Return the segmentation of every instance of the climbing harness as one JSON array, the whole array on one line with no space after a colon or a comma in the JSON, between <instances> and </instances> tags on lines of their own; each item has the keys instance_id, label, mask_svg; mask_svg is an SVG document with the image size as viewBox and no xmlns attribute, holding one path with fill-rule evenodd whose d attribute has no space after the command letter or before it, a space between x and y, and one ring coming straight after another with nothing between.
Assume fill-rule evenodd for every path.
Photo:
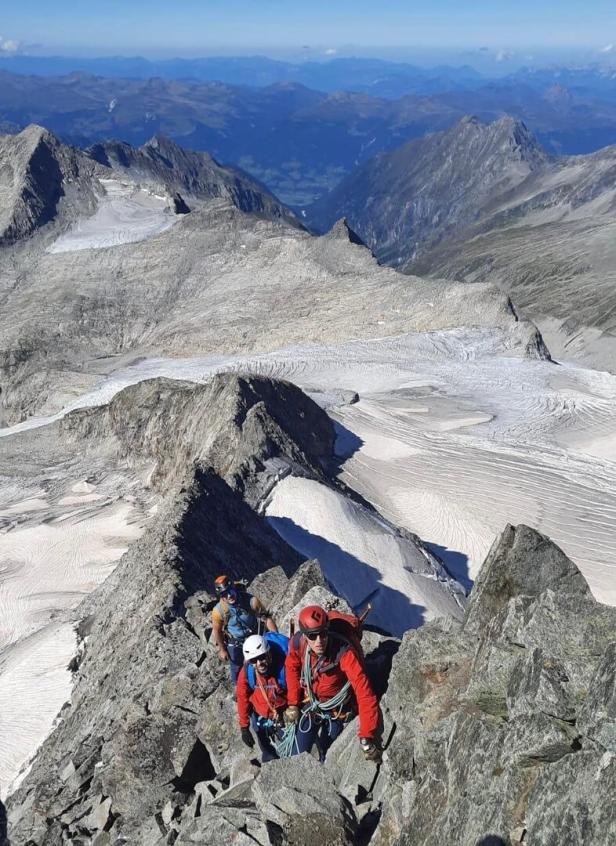
<instances>
[{"instance_id":1,"label":"climbing harness","mask_svg":"<svg viewBox=\"0 0 616 846\"><path fill-rule=\"evenodd\" d=\"M348 716L348 712L343 712L342 708L347 700L351 686L349 680L333 697L321 703L314 695L312 688L312 672L310 651L307 649L304 656L303 675L308 697L308 701L304 707L299 721L284 728L281 737L273 736L270 740L279 757L290 757L294 750L300 752L297 743L297 733L305 734L311 732L314 719L328 723L328 732L331 736L331 721L342 719ZM336 634L340 639L349 642L343 636ZM278 726L272 720L272 726Z\"/></svg>"}]
</instances>

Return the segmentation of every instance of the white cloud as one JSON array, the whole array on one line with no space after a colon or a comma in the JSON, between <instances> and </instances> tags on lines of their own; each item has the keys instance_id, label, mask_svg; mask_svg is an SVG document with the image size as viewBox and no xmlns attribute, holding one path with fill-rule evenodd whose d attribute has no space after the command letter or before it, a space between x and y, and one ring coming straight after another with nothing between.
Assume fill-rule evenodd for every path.
<instances>
[{"instance_id":1,"label":"white cloud","mask_svg":"<svg viewBox=\"0 0 616 846\"><path fill-rule=\"evenodd\" d=\"M16 54L22 50L23 46L19 41L12 39L6 39L0 36L0 53Z\"/></svg>"},{"instance_id":2,"label":"white cloud","mask_svg":"<svg viewBox=\"0 0 616 846\"><path fill-rule=\"evenodd\" d=\"M332 56L337 54L338 50L335 48L329 48L325 49L324 54L327 56Z\"/></svg>"},{"instance_id":3,"label":"white cloud","mask_svg":"<svg viewBox=\"0 0 616 846\"><path fill-rule=\"evenodd\" d=\"M610 43L599 50L600 53L610 53L614 51L614 44Z\"/></svg>"},{"instance_id":4,"label":"white cloud","mask_svg":"<svg viewBox=\"0 0 616 846\"><path fill-rule=\"evenodd\" d=\"M496 61L499 62L508 61L514 58L516 54L512 51L506 50L500 50L496 55Z\"/></svg>"}]
</instances>

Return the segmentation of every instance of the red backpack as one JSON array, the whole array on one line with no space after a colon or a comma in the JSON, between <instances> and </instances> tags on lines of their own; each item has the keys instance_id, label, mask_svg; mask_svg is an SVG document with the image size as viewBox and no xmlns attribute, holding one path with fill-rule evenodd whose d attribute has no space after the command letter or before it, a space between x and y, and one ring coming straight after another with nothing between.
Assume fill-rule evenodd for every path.
<instances>
[{"instance_id":1,"label":"red backpack","mask_svg":"<svg viewBox=\"0 0 616 846\"><path fill-rule=\"evenodd\" d=\"M330 633L337 635L344 643L345 640L363 664L364 660L364 655L361 641L365 616L359 617L354 614L347 614L333 609L328 612L329 625Z\"/></svg>"}]
</instances>

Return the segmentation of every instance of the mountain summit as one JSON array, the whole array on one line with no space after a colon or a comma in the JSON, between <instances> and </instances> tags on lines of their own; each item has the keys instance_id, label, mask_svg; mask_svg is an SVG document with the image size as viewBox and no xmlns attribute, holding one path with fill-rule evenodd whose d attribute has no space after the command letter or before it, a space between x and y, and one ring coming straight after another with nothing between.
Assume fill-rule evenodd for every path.
<instances>
[{"instance_id":1,"label":"mountain summit","mask_svg":"<svg viewBox=\"0 0 616 846\"><path fill-rule=\"evenodd\" d=\"M395 264L415 256L425 243L436 244L453 229L472 222L494 195L500 195L519 185L532 173L545 165L549 158L523 122L506 117L487 125L475 117L465 117L449 130L412 141L390 153L379 154L353 173L328 195L307 210L307 221L320 230L325 230L343 216L383 262Z\"/></svg>"},{"instance_id":2,"label":"mountain summit","mask_svg":"<svg viewBox=\"0 0 616 846\"><path fill-rule=\"evenodd\" d=\"M37 125L30 125L17 135L0 136L0 244L9 244L29 235L37 228L52 220L57 215L59 200L69 192L83 206L88 206L92 198L91 181L99 167L80 151L62 144L51 132Z\"/></svg>"}]
</instances>

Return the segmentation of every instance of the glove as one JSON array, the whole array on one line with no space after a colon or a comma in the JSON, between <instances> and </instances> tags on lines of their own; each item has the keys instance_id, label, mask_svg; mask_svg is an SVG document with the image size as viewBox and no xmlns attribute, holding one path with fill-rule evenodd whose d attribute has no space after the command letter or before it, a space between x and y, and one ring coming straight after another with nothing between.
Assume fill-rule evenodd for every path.
<instances>
[{"instance_id":1,"label":"glove","mask_svg":"<svg viewBox=\"0 0 616 846\"><path fill-rule=\"evenodd\" d=\"M361 738L360 743L365 760L373 762L378 764L381 763L382 757L382 751L377 745L367 738Z\"/></svg>"},{"instance_id":2,"label":"glove","mask_svg":"<svg viewBox=\"0 0 616 846\"><path fill-rule=\"evenodd\" d=\"M249 728L241 728L241 737L242 741L247 747L252 748L254 747L254 739L251 732Z\"/></svg>"},{"instance_id":3,"label":"glove","mask_svg":"<svg viewBox=\"0 0 616 846\"><path fill-rule=\"evenodd\" d=\"M288 706L284 712L284 721L286 725L294 724L298 722L300 718L300 711L299 707L295 706Z\"/></svg>"}]
</instances>

